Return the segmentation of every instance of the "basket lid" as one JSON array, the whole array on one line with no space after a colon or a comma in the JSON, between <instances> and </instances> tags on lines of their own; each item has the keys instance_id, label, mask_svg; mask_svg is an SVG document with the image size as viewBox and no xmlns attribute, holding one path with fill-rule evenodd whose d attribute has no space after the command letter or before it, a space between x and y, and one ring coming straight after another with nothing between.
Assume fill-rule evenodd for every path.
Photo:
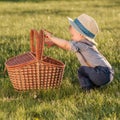
<instances>
[{"instance_id":1,"label":"basket lid","mask_svg":"<svg viewBox=\"0 0 120 120\"><path fill-rule=\"evenodd\" d=\"M6 65L9 66L13 67L13 66L25 64L29 62L36 60L35 59L34 55L30 52L27 53L13 57L11 58L6 61Z\"/></svg>"}]
</instances>

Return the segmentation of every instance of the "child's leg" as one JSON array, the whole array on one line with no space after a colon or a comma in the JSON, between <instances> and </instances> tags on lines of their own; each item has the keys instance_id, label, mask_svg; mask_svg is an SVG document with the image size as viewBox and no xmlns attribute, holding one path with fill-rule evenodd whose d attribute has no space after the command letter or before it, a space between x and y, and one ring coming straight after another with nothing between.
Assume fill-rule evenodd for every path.
<instances>
[{"instance_id":1,"label":"child's leg","mask_svg":"<svg viewBox=\"0 0 120 120\"><path fill-rule=\"evenodd\" d=\"M79 70L80 72L81 70L83 74L84 72L84 76L87 76L92 82L94 84L98 86L104 85L111 81L113 78L113 77L110 72L108 68L106 67L98 66L94 68L85 66L81 66Z\"/></svg>"},{"instance_id":2,"label":"child's leg","mask_svg":"<svg viewBox=\"0 0 120 120\"><path fill-rule=\"evenodd\" d=\"M83 67L80 67L78 71L78 76L80 85L83 90L89 90L94 88L95 86L85 73L84 74Z\"/></svg>"}]
</instances>

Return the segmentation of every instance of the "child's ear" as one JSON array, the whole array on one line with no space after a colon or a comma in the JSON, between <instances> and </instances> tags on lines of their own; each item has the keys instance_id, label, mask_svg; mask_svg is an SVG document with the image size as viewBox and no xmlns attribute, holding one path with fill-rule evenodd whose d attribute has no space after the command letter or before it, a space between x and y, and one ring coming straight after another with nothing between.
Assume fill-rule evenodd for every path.
<instances>
[{"instance_id":1,"label":"child's ear","mask_svg":"<svg viewBox=\"0 0 120 120\"><path fill-rule=\"evenodd\" d=\"M82 34L78 34L81 35L79 36L83 38L84 36Z\"/></svg>"}]
</instances>

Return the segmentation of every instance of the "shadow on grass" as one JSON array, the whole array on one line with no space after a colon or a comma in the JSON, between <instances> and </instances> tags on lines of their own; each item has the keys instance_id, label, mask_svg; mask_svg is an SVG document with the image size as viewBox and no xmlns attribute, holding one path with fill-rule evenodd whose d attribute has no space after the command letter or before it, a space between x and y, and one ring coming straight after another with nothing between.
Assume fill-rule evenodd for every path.
<instances>
[{"instance_id":1,"label":"shadow on grass","mask_svg":"<svg viewBox=\"0 0 120 120\"><path fill-rule=\"evenodd\" d=\"M7 2L40 2L53 1L68 1L68 0L0 0L0 1ZM69 1L73 1L74 0L70 0Z\"/></svg>"},{"instance_id":2,"label":"shadow on grass","mask_svg":"<svg viewBox=\"0 0 120 120\"><path fill-rule=\"evenodd\" d=\"M1 3L1 1L4 2L35 2L33 3L38 2L38 3L41 2L45 2L56 1L54 2L59 1L57 2L63 1L67 1L68 3L68 0L0 0ZM114 0L114 3L113 0L109 0L112 2L108 2L112 4L102 5L96 4L94 5L93 3L93 7L97 8L100 7L106 8L119 7L120 5L120 1L116 0ZM75 1L73 0L69 0L69 2ZM90 0L85 0L87 4L87 1L90 2L88 1Z\"/></svg>"},{"instance_id":3,"label":"shadow on grass","mask_svg":"<svg viewBox=\"0 0 120 120\"><path fill-rule=\"evenodd\" d=\"M7 2L41 2L48 1L52 1L50 0L0 0L0 1Z\"/></svg>"},{"instance_id":4,"label":"shadow on grass","mask_svg":"<svg viewBox=\"0 0 120 120\"><path fill-rule=\"evenodd\" d=\"M30 119L35 120L35 119L38 120L36 119L44 120L42 119L47 120L53 120L57 118L55 117L57 117L55 113L52 109L47 108L45 109L44 109L40 112L30 111L26 112L26 116L28 116L28 118L32 118Z\"/></svg>"}]
</instances>

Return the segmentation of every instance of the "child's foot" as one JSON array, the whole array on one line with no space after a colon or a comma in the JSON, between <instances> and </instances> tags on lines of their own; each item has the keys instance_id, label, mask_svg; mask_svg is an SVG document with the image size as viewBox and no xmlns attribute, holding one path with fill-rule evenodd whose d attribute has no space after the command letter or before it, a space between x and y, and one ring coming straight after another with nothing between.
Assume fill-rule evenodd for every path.
<instances>
[{"instance_id":1,"label":"child's foot","mask_svg":"<svg viewBox=\"0 0 120 120\"><path fill-rule=\"evenodd\" d=\"M82 90L85 92L90 92L90 90L94 89L91 87L82 87Z\"/></svg>"}]
</instances>

